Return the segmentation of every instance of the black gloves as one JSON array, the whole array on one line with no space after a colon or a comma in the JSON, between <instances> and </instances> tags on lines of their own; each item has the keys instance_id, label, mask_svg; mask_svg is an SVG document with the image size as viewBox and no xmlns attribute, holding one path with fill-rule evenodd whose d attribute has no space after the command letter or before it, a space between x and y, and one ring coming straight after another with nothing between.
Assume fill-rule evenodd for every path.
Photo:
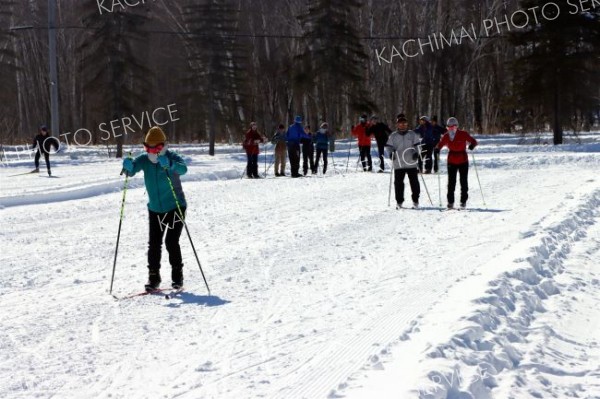
<instances>
[{"instance_id":1,"label":"black gloves","mask_svg":"<svg viewBox=\"0 0 600 399\"><path fill-rule=\"evenodd\" d=\"M475 147L475 145L471 143L468 147L469 150L473 150Z\"/></svg>"},{"instance_id":2,"label":"black gloves","mask_svg":"<svg viewBox=\"0 0 600 399\"><path fill-rule=\"evenodd\" d=\"M418 160L419 156L417 152L414 152L412 157L414 161Z\"/></svg>"}]
</instances>

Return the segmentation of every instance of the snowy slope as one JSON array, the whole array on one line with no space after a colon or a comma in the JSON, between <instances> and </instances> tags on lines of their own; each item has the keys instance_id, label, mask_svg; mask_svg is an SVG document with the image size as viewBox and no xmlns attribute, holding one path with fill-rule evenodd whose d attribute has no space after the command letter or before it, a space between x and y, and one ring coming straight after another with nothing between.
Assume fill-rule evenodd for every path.
<instances>
[{"instance_id":1,"label":"snowy slope","mask_svg":"<svg viewBox=\"0 0 600 399\"><path fill-rule=\"evenodd\" d=\"M100 151L73 149L56 157L55 179L34 175L6 177L32 167L24 161L0 169L0 213L2 221L0 267L0 397L225 398L425 397L446 398L569 397L600 398L597 300L600 288L597 258L600 246L598 206L600 202L598 135L590 135L585 144L558 150L548 146L522 147L513 142L484 138L477 160L488 206L483 205L474 173L470 174L471 193L469 212L439 212L438 176L424 176L435 206L422 194L423 209L397 211L387 207L389 174L355 173L353 152L348 173L299 179L239 180L245 165L237 148L227 147L215 158L206 157L203 148L190 146L179 149L191 166L183 184L189 204L187 221L214 296L208 296L186 237L182 237L187 291L170 302L157 295L117 301L107 294L114 252L122 183L118 161L103 159ZM147 211L142 179L136 176L128 193L115 281L116 295L140 291L146 278ZM346 143L339 143L335 169L346 172ZM163 259L163 281L170 274L165 255Z\"/></svg>"}]
</instances>

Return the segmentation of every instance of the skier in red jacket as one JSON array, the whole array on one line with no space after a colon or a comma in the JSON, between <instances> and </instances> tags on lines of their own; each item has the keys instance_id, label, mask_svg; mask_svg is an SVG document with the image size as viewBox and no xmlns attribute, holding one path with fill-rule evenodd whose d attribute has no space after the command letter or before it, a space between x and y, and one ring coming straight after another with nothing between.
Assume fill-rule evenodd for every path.
<instances>
[{"instance_id":1,"label":"skier in red jacket","mask_svg":"<svg viewBox=\"0 0 600 399\"><path fill-rule=\"evenodd\" d=\"M266 137L260 135L257 130L257 126L256 122L251 122L249 130L245 134L245 139L243 144L243 148L245 149L247 157L247 167L246 169L247 177L251 179L254 178L256 179L261 178L258 172L258 163L259 147L259 143L263 143L266 141Z\"/></svg>"},{"instance_id":2,"label":"skier in red jacket","mask_svg":"<svg viewBox=\"0 0 600 399\"><path fill-rule=\"evenodd\" d=\"M447 161L448 171L448 188L447 197L448 203L447 207L451 210L454 206L456 182L457 173L460 173L460 183L461 189L460 204L461 208L465 208L468 197L468 174L469 164L467 152L467 143L469 150L473 150L478 144L476 140L468 132L458 129L458 120L452 116L447 122L447 130L436 147L439 151L446 145L449 150Z\"/></svg>"},{"instance_id":3,"label":"skier in red jacket","mask_svg":"<svg viewBox=\"0 0 600 399\"><path fill-rule=\"evenodd\" d=\"M363 114L359 119L359 124L355 126L352 130L352 135L358 138L358 144L360 152L360 157L364 172L365 171L372 171L371 143L371 136L367 133L367 129L371 126L367 121L367 115Z\"/></svg>"}]
</instances>

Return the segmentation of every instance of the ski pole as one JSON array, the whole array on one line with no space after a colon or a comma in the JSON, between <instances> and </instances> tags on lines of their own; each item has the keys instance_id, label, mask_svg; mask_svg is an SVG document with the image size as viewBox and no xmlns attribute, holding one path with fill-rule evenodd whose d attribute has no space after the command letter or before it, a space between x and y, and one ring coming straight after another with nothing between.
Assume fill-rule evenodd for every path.
<instances>
[{"instance_id":1,"label":"ski pole","mask_svg":"<svg viewBox=\"0 0 600 399\"><path fill-rule=\"evenodd\" d=\"M484 206L488 207L487 206L484 196L478 173L475 158L473 150L471 153L474 167L476 174L480 190L481 193Z\"/></svg>"},{"instance_id":2,"label":"ski pole","mask_svg":"<svg viewBox=\"0 0 600 399\"><path fill-rule=\"evenodd\" d=\"M266 142L263 147L263 150L265 154L264 158L265 168L265 178L267 174L267 158L268 152L266 146Z\"/></svg>"},{"instance_id":3,"label":"ski pole","mask_svg":"<svg viewBox=\"0 0 600 399\"><path fill-rule=\"evenodd\" d=\"M396 152L395 150L392 154L392 163L391 170L389 187L388 202L388 207L392 206L391 205L391 201L392 181L395 173L394 158Z\"/></svg>"},{"instance_id":4,"label":"ski pole","mask_svg":"<svg viewBox=\"0 0 600 399\"><path fill-rule=\"evenodd\" d=\"M165 167L164 169L173 195L176 203L177 209L179 213L181 221L183 223L196 259L208 292L209 296L211 295L209 286L204 273L194 245L186 221L185 223L185 218L182 211L171 179L168 171L168 167Z\"/></svg>"},{"instance_id":5,"label":"ski pole","mask_svg":"<svg viewBox=\"0 0 600 399\"><path fill-rule=\"evenodd\" d=\"M245 175L247 170L247 166L246 166L242 174L241 175L240 179L243 179L244 175Z\"/></svg>"},{"instance_id":6,"label":"ski pole","mask_svg":"<svg viewBox=\"0 0 600 399\"><path fill-rule=\"evenodd\" d=\"M442 198L441 185L441 181L440 170L438 168L438 184L439 202L439 206L442 207Z\"/></svg>"},{"instance_id":7,"label":"ski pole","mask_svg":"<svg viewBox=\"0 0 600 399\"><path fill-rule=\"evenodd\" d=\"M421 176L422 181L429 200L432 206L433 206L433 203L427 187L423 174L418 172ZM421 155L420 146L417 150L418 155L421 162L423 165L423 161Z\"/></svg>"},{"instance_id":8,"label":"ski pole","mask_svg":"<svg viewBox=\"0 0 600 399\"><path fill-rule=\"evenodd\" d=\"M119 245L121 228L124 215L124 211L127 189L128 185L129 173L125 172L126 177L124 183L123 194L120 211L120 218L119 222L117 238L112 273L109 294L112 294L113 285L116 268L117 257ZM129 158L131 158L131 151L129 154ZM124 170L122 170L121 175L123 174Z\"/></svg>"},{"instance_id":9,"label":"ski pole","mask_svg":"<svg viewBox=\"0 0 600 399\"><path fill-rule=\"evenodd\" d=\"M349 162L351 150L352 144L352 142L350 142L348 148L347 165L346 169L346 173L348 173Z\"/></svg>"}]
</instances>

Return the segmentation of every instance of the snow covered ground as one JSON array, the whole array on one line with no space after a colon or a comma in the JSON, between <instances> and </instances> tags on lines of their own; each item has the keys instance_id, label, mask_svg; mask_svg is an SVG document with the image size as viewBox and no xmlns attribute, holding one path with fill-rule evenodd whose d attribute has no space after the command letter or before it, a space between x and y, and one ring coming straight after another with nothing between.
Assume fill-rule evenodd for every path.
<instances>
[{"instance_id":1,"label":"snow covered ground","mask_svg":"<svg viewBox=\"0 0 600 399\"><path fill-rule=\"evenodd\" d=\"M172 300L150 295L116 302L108 293L123 185L119 160L107 159L103 148L73 148L52 158L56 178L34 175L7 177L33 168L31 160L12 161L0 168L0 243L0 397L5 398L387 398L600 398L600 177L600 133L582 136L583 144L522 146L514 135L482 137L476 160L487 204L483 203L472 168L469 211L439 212L438 176L424 175L434 206L422 190L422 209L397 211L387 206L389 174L355 173L356 152L352 152L346 174L348 142L340 142L328 175L301 179L239 180L246 164L238 147L220 146L217 157L207 157L205 146L191 145L178 148L190 166L183 185L189 203L187 222L213 294L208 295L186 236L182 236L187 291ZM128 191L114 289L121 296L142 290L146 277L147 211L142 177L133 178ZM163 278L171 271L163 255ZM447 184L444 163L440 184Z\"/></svg>"}]
</instances>

